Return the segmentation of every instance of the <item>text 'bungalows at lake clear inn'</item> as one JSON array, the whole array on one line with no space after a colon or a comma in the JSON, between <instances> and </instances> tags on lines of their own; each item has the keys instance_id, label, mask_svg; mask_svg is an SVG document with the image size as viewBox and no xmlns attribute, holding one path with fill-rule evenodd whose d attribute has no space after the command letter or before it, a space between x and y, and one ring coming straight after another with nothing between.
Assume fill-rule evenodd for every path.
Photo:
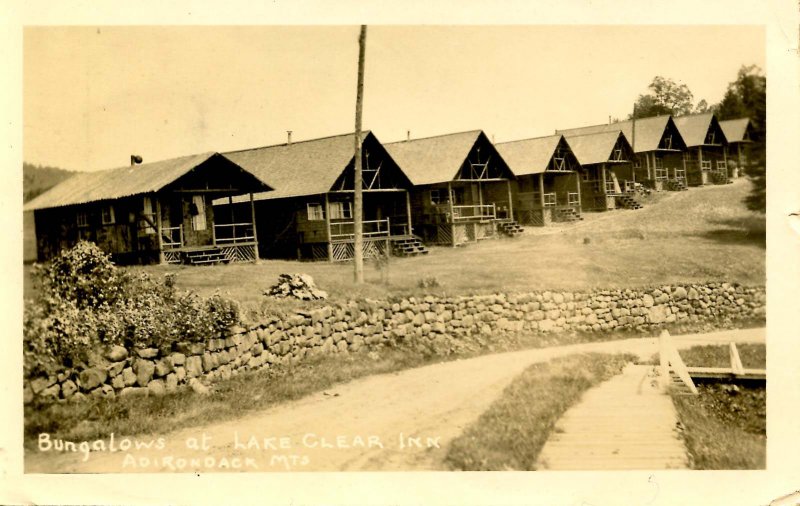
<instances>
[{"instance_id":1,"label":"text 'bungalows at lake clear inn'","mask_svg":"<svg viewBox=\"0 0 800 506\"><path fill-rule=\"evenodd\" d=\"M557 131L555 135L494 144L481 130L383 143L370 131L362 132L363 248L365 258L427 254L429 245L455 246L499 236L513 237L523 232L521 225L540 226L579 221L583 212L641 208L636 196L640 191L685 190L691 186L728 183L746 168L755 129L747 118L719 122L712 113L674 117L667 115ZM354 249L355 138L353 133L292 143L290 133L286 143L225 153L208 153L149 163L132 156L130 167L76 174L24 205L27 222L35 225L37 261L46 261L81 240L94 241L119 264L168 263L201 264L253 261L263 258L340 261L352 260Z\"/></svg>"}]
</instances>

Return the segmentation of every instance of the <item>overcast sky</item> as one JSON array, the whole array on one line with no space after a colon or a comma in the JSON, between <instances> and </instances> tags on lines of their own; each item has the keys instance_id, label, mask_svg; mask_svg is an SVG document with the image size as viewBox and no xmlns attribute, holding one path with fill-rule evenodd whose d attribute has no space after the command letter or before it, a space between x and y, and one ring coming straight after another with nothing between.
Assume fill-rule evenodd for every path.
<instances>
[{"instance_id":1,"label":"overcast sky","mask_svg":"<svg viewBox=\"0 0 800 506\"><path fill-rule=\"evenodd\" d=\"M293 130L294 141L344 133L353 130L358 44L358 26L328 27L37 27L24 30L24 160L82 171L124 166L135 152L150 161L207 151L227 151L285 142L287 130ZM625 118L654 76L661 75L689 85L696 101L718 102L742 65L755 64L765 69L764 31L758 27L725 26L633 27L547 27L543 26L491 27L406 27L372 26L368 28L364 110L364 125L385 142L404 139L408 129L415 138L481 128L497 142L550 134L556 129L606 122L609 116Z\"/></svg>"}]
</instances>

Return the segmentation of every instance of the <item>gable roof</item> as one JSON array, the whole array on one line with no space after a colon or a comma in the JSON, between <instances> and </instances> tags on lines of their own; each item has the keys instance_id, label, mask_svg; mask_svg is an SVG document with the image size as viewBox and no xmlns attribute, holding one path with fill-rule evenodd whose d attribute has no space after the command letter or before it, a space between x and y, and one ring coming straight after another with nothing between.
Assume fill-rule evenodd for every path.
<instances>
[{"instance_id":1,"label":"gable roof","mask_svg":"<svg viewBox=\"0 0 800 506\"><path fill-rule=\"evenodd\" d=\"M387 151L411 181L413 185L424 185L452 181L480 136L484 135L481 129L466 132L443 135L419 139L383 144Z\"/></svg>"},{"instance_id":2,"label":"gable roof","mask_svg":"<svg viewBox=\"0 0 800 506\"><path fill-rule=\"evenodd\" d=\"M590 134L576 135L565 135L565 139L572 150L577 159L579 164L584 165L603 163L608 161L616 144L618 139L622 138L626 144L630 145L621 130L603 132Z\"/></svg>"},{"instance_id":3,"label":"gable roof","mask_svg":"<svg viewBox=\"0 0 800 506\"><path fill-rule=\"evenodd\" d=\"M27 203L22 209L26 211L109 200L141 194L157 192L205 162L213 158L221 158L231 163L229 159L218 153L210 152L143 164L99 171L78 173ZM261 180L265 189L271 188Z\"/></svg>"},{"instance_id":4,"label":"gable roof","mask_svg":"<svg viewBox=\"0 0 800 506\"><path fill-rule=\"evenodd\" d=\"M687 147L700 146L705 144L705 140L709 129L716 120L714 113L702 113L675 117L674 121L679 131L687 146Z\"/></svg>"},{"instance_id":5,"label":"gable roof","mask_svg":"<svg viewBox=\"0 0 800 506\"><path fill-rule=\"evenodd\" d=\"M545 172L563 136L559 134L549 136L519 140L495 144L496 148L516 176L542 173Z\"/></svg>"},{"instance_id":6,"label":"gable roof","mask_svg":"<svg viewBox=\"0 0 800 506\"><path fill-rule=\"evenodd\" d=\"M665 130L668 126L671 116L667 115L662 115L646 118L636 119L635 124L635 137L633 134L634 124L633 120L629 120L613 123L568 129L558 130L555 132L566 135L576 135L589 134L621 130L625 136L627 140L634 142L634 152L638 153L657 150Z\"/></svg>"},{"instance_id":7,"label":"gable roof","mask_svg":"<svg viewBox=\"0 0 800 506\"><path fill-rule=\"evenodd\" d=\"M748 127L751 127L751 122L749 118L740 118L729 120L719 121L719 124L722 129L726 139L729 142L744 142Z\"/></svg>"},{"instance_id":8,"label":"gable roof","mask_svg":"<svg viewBox=\"0 0 800 506\"><path fill-rule=\"evenodd\" d=\"M330 191L337 179L355 155L354 132L329 137L268 146L224 153L227 157L270 184L275 190L266 194L255 194L256 199L270 199L322 194ZM362 144L372 133L368 130L362 132Z\"/></svg>"}]
</instances>

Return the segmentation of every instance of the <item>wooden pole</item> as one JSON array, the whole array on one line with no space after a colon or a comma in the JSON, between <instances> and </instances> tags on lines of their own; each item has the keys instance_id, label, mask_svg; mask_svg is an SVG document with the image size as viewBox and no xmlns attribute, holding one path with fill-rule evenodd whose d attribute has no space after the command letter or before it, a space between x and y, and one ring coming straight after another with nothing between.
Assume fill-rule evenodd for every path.
<instances>
[{"instance_id":1,"label":"wooden pole","mask_svg":"<svg viewBox=\"0 0 800 506\"><path fill-rule=\"evenodd\" d=\"M508 208L509 209L508 214L508 218L513 221L513 203L511 185L511 181L507 179L507 187L509 203Z\"/></svg>"},{"instance_id":2,"label":"wooden pole","mask_svg":"<svg viewBox=\"0 0 800 506\"><path fill-rule=\"evenodd\" d=\"M577 170L574 174L574 175L576 179L576 186L578 198L578 212L581 212L582 208L581 194L580 185L581 187L580 182L581 178Z\"/></svg>"},{"instance_id":3,"label":"wooden pole","mask_svg":"<svg viewBox=\"0 0 800 506\"><path fill-rule=\"evenodd\" d=\"M702 146L701 146L699 147L698 148L698 166L700 174L700 180L701 184L705 184L704 172L703 167L703 159Z\"/></svg>"},{"instance_id":4,"label":"wooden pole","mask_svg":"<svg viewBox=\"0 0 800 506\"><path fill-rule=\"evenodd\" d=\"M407 224L407 233L409 236L413 236L412 226L411 203L410 196L410 192L406 190L406 202Z\"/></svg>"},{"instance_id":5,"label":"wooden pole","mask_svg":"<svg viewBox=\"0 0 800 506\"><path fill-rule=\"evenodd\" d=\"M249 195L250 200L251 218L253 229L254 252L254 263L258 264L260 260L259 250L256 221L256 215L254 203L254 194L251 192Z\"/></svg>"},{"instance_id":6,"label":"wooden pole","mask_svg":"<svg viewBox=\"0 0 800 506\"><path fill-rule=\"evenodd\" d=\"M165 263L165 257L163 249L162 224L160 199L158 195L155 195L156 205L157 229L158 239L159 261L160 265Z\"/></svg>"},{"instance_id":7,"label":"wooden pole","mask_svg":"<svg viewBox=\"0 0 800 506\"><path fill-rule=\"evenodd\" d=\"M330 212L329 199L328 193L325 193L324 208L326 226L327 242L327 253L329 262L333 262L333 256L331 234Z\"/></svg>"},{"instance_id":8,"label":"wooden pole","mask_svg":"<svg viewBox=\"0 0 800 506\"><path fill-rule=\"evenodd\" d=\"M540 206L543 210L544 208L545 201L544 198L544 185L543 181L544 173L539 173L539 186L540 202Z\"/></svg>"},{"instance_id":9,"label":"wooden pole","mask_svg":"<svg viewBox=\"0 0 800 506\"><path fill-rule=\"evenodd\" d=\"M451 182L448 181L447 185L448 199L449 212L451 227L452 246L454 247L456 246L455 227L455 221L453 211L453 196L451 186Z\"/></svg>"},{"instance_id":10,"label":"wooden pole","mask_svg":"<svg viewBox=\"0 0 800 506\"><path fill-rule=\"evenodd\" d=\"M363 225L362 164L361 156L362 152L361 130L363 99L366 35L367 29L366 25L361 25L359 40L359 50L356 105L355 128L355 164L354 187L354 280L356 284L364 283L363 260Z\"/></svg>"}]
</instances>

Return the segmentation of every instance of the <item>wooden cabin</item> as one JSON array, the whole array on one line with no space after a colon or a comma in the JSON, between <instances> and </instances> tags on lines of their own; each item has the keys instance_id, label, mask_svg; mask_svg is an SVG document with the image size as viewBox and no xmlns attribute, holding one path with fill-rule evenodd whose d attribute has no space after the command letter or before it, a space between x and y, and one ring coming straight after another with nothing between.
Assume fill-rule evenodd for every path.
<instances>
[{"instance_id":1,"label":"wooden cabin","mask_svg":"<svg viewBox=\"0 0 800 506\"><path fill-rule=\"evenodd\" d=\"M740 118L738 119L718 121L728 143L726 147L726 153L728 164L728 177L734 179L743 174L749 162L751 147L755 139L755 130L753 125L749 118Z\"/></svg>"},{"instance_id":2,"label":"wooden cabin","mask_svg":"<svg viewBox=\"0 0 800 506\"><path fill-rule=\"evenodd\" d=\"M515 235L521 232L521 228L513 219L513 200L511 186L514 175L483 131L476 130L466 132L385 144L387 151L412 181L411 204L414 231L428 243L454 246L496 236L500 233Z\"/></svg>"},{"instance_id":3,"label":"wooden cabin","mask_svg":"<svg viewBox=\"0 0 800 506\"><path fill-rule=\"evenodd\" d=\"M309 260L345 261L354 256L354 222L353 209L355 162L355 133L225 153L231 160L269 182L275 190L254 196L261 252L264 257ZM409 192L412 184L372 132L362 132L363 249L365 258L375 258L392 252L399 255L427 254L427 248L412 234ZM242 197L214 201L216 213L239 215L247 213L248 201Z\"/></svg>"},{"instance_id":4,"label":"wooden cabin","mask_svg":"<svg viewBox=\"0 0 800 506\"><path fill-rule=\"evenodd\" d=\"M46 261L81 240L91 241L110 254L115 262L123 264L236 262L257 260L257 239L252 212L234 223L222 216L216 216L211 203L214 198L270 191L271 187L220 153L207 153L109 170L80 173L64 181L25 205L23 211L33 211L37 241L37 256L39 261Z\"/></svg>"},{"instance_id":5,"label":"wooden cabin","mask_svg":"<svg viewBox=\"0 0 800 506\"><path fill-rule=\"evenodd\" d=\"M512 186L514 198L514 217L522 225L546 226L556 222L573 222L581 219L581 180L580 165L564 137L561 134L495 144L496 148L516 176L516 181Z\"/></svg>"},{"instance_id":6,"label":"wooden cabin","mask_svg":"<svg viewBox=\"0 0 800 506\"><path fill-rule=\"evenodd\" d=\"M621 130L632 145L634 153L633 164L633 173L631 181L659 191L663 189L682 190L687 187L685 170L683 164L683 156L686 146L671 116L663 115L653 117L557 131L565 135L577 135Z\"/></svg>"},{"instance_id":7,"label":"wooden cabin","mask_svg":"<svg viewBox=\"0 0 800 506\"><path fill-rule=\"evenodd\" d=\"M729 182L727 166L727 141L718 121L713 113L704 113L677 117L673 119L687 147L683 154L688 186L697 186L709 184L724 184Z\"/></svg>"},{"instance_id":8,"label":"wooden cabin","mask_svg":"<svg viewBox=\"0 0 800 506\"><path fill-rule=\"evenodd\" d=\"M566 141L580 164L581 185L580 190L581 208L585 211L602 211L620 208L638 209L642 206L633 196L634 188L633 149L622 131L614 131L577 135L565 135Z\"/></svg>"}]
</instances>

